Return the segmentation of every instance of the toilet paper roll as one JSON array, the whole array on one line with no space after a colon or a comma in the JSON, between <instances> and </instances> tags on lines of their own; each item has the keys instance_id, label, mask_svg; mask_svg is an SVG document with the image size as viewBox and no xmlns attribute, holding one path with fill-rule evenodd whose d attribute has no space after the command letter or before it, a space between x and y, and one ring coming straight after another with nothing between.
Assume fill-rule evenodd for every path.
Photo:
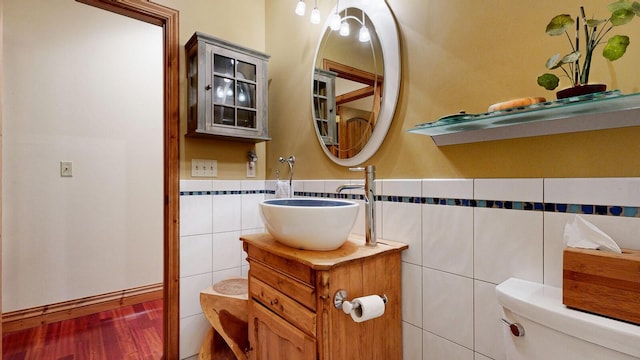
<instances>
[{"instance_id":1,"label":"toilet paper roll","mask_svg":"<svg viewBox=\"0 0 640 360\"><path fill-rule=\"evenodd\" d=\"M350 315L355 322L362 322L379 317L383 315L385 311L385 304L381 296L375 295L371 295L353 299L352 302L354 304L354 308Z\"/></svg>"}]
</instances>

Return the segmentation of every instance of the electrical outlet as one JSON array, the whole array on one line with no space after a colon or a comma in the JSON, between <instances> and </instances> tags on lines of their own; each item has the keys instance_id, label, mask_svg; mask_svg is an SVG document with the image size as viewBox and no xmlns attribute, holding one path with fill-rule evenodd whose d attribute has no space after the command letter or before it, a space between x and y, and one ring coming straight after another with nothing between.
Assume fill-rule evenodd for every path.
<instances>
[{"instance_id":1,"label":"electrical outlet","mask_svg":"<svg viewBox=\"0 0 640 360\"><path fill-rule=\"evenodd\" d=\"M60 176L63 177L72 177L73 175L72 166L72 162L68 161L61 161L60 164Z\"/></svg>"},{"instance_id":2,"label":"electrical outlet","mask_svg":"<svg viewBox=\"0 0 640 360\"><path fill-rule=\"evenodd\" d=\"M217 177L217 160L192 159L192 169L191 173L192 177Z\"/></svg>"},{"instance_id":3,"label":"electrical outlet","mask_svg":"<svg viewBox=\"0 0 640 360\"><path fill-rule=\"evenodd\" d=\"M246 163L246 177L249 178L255 178L256 176L256 162L252 162L248 161Z\"/></svg>"}]
</instances>

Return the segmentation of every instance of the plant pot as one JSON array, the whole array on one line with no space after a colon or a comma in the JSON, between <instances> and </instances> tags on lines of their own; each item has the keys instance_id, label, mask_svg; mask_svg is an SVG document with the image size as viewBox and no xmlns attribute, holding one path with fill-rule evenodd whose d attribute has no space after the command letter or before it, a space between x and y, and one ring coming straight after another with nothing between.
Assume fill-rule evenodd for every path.
<instances>
[{"instance_id":1,"label":"plant pot","mask_svg":"<svg viewBox=\"0 0 640 360\"><path fill-rule=\"evenodd\" d=\"M601 92L606 91L606 84L587 84L583 85L579 85L561 90L556 93L557 99L561 99L578 96Z\"/></svg>"}]
</instances>

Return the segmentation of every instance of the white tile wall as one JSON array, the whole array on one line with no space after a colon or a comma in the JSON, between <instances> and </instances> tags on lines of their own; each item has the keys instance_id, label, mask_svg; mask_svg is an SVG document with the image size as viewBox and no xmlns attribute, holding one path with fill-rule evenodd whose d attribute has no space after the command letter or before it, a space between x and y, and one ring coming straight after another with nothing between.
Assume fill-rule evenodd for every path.
<instances>
[{"instance_id":1,"label":"white tile wall","mask_svg":"<svg viewBox=\"0 0 640 360\"><path fill-rule=\"evenodd\" d=\"M545 197L545 202L576 204L611 205L630 206L640 206L640 178L558 178L556 179L544 179Z\"/></svg>"},{"instance_id":2,"label":"white tile wall","mask_svg":"<svg viewBox=\"0 0 640 360\"><path fill-rule=\"evenodd\" d=\"M474 247L473 238L473 208L469 207L430 205L424 205L422 223L423 228L422 237L423 265L435 269L469 277L473 277L473 251Z\"/></svg>"},{"instance_id":3,"label":"white tile wall","mask_svg":"<svg viewBox=\"0 0 640 360\"><path fill-rule=\"evenodd\" d=\"M513 276L536 282L543 282L543 249L542 232L543 216L542 212L511 210L487 208L474 208L474 270L475 278L497 284Z\"/></svg>"},{"instance_id":4,"label":"white tile wall","mask_svg":"<svg viewBox=\"0 0 640 360\"><path fill-rule=\"evenodd\" d=\"M265 194L224 194L220 195L189 195L180 197L180 248L180 358L184 359L197 355L204 337L210 326L203 314L199 301L199 293L216 282L232 277L247 276L248 267L239 237L241 233L263 232L263 225L259 214L258 203L265 198ZM181 191L265 190L265 180L181 180Z\"/></svg>"},{"instance_id":5,"label":"white tile wall","mask_svg":"<svg viewBox=\"0 0 640 360\"><path fill-rule=\"evenodd\" d=\"M480 200L494 200L541 202L543 199L543 179L474 179L474 198Z\"/></svg>"},{"instance_id":6,"label":"white tile wall","mask_svg":"<svg viewBox=\"0 0 640 360\"><path fill-rule=\"evenodd\" d=\"M473 349L473 279L427 268L423 268L423 329L470 349Z\"/></svg>"},{"instance_id":7,"label":"white tile wall","mask_svg":"<svg viewBox=\"0 0 640 360\"><path fill-rule=\"evenodd\" d=\"M561 287L564 224L576 215L563 213L392 202L379 202L376 207L378 237L409 243L410 249L403 254L402 272L403 340L404 359L473 359L477 360L504 359L499 308L494 293L495 285L510 277L517 277ZM260 194L181 196L181 359L196 354L208 326L199 309L198 293L201 287L231 276L246 275L248 267L237 237L242 233L261 232L263 228L256 203L265 198L261 193ZM632 206L640 206L640 178L608 178L604 179L477 179L381 180L376 182L376 194L414 197ZM640 249L640 219L609 216L581 215L611 236L623 247ZM236 190L274 189L274 181L190 181L181 182L181 191ZM362 183L358 180L294 181L296 191L335 193L336 186L346 183ZM364 218L361 214L354 227L353 233L364 234Z\"/></svg>"},{"instance_id":8,"label":"white tile wall","mask_svg":"<svg viewBox=\"0 0 640 360\"><path fill-rule=\"evenodd\" d=\"M185 359L190 357L198 352L203 341L210 327L209 323L203 313L193 316L183 317L181 313L180 324L180 330L179 351L180 359ZM194 353L194 349L196 349Z\"/></svg>"},{"instance_id":9,"label":"white tile wall","mask_svg":"<svg viewBox=\"0 0 640 360\"><path fill-rule=\"evenodd\" d=\"M402 253L402 261L407 262L422 266L422 205L413 203L387 202L382 202L382 238L409 244L409 249ZM389 195L421 197L421 180L382 180L382 195Z\"/></svg>"},{"instance_id":10,"label":"white tile wall","mask_svg":"<svg viewBox=\"0 0 640 360\"><path fill-rule=\"evenodd\" d=\"M213 195L199 195L197 196L182 196L180 200L180 216L181 220L180 227L180 236L204 234L211 233L213 228L213 216L212 211Z\"/></svg>"},{"instance_id":11,"label":"white tile wall","mask_svg":"<svg viewBox=\"0 0 640 360\"><path fill-rule=\"evenodd\" d=\"M422 289L422 269L420 266L404 262L403 261L401 269L402 272L401 277L402 284L413 284L410 286L402 286L402 319L406 322L422 329L422 323L423 317L422 312L423 308L422 303L423 296Z\"/></svg>"},{"instance_id":12,"label":"white tile wall","mask_svg":"<svg viewBox=\"0 0 640 360\"><path fill-rule=\"evenodd\" d=\"M186 277L206 273L211 273L213 270L212 263L213 265L213 249L212 234L204 234L202 235L182 236L180 240L180 273L181 277Z\"/></svg>"},{"instance_id":13,"label":"white tile wall","mask_svg":"<svg viewBox=\"0 0 640 360\"><path fill-rule=\"evenodd\" d=\"M505 326L500 320L502 313L498 304L495 292L495 284L474 280L474 327L475 351L496 360L504 360L506 357L503 344L502 327Z\"/></svg>"},{"instance_id":14,"label":"white tile wall","mask_svg":"<svg viewBox=\"0 0 640 360\"><path fill-rule=\"evenodd\" d=\"M473 360L473 351L460 345L450 341L435 334L428 331L423 331L423 360L446 360L450 359L463 360Z\"/></svg>"},{"instance_id":15,"label":"white tile wall","mask_svg":"<svg viewBox=\"0 0 640 360\"><path fill-rule=\"evenodd\" d=\"M402 327L403 335L402 333L403 349L403 359L408 360L422 360L422 328L414 326L406 322L402 322Z\"/></svg>"},{"instance_id":16,"label":"white tile wall","mask_svg":"<svg viewBox=\"0 0 640 360\"><path fill-rule=\"evenodd\" d=\"M212 255L213 271L217 271L229 269L238 268L242 266L242 257L243 255L242 244L239 240L241 233L240 231L233 231L229 232L213 233L213 255Z\"/></svg>"}]
</instances>

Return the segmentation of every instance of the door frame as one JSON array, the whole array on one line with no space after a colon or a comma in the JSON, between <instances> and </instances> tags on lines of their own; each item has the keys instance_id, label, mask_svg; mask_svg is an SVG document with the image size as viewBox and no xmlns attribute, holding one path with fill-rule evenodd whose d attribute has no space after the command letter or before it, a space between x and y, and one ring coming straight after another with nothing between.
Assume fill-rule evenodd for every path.
<instances>
[{"instance_id":1,"label":"door frame","mask_svg":"<svg viewBox=\"0 0 640 360\"><path fill-rule=\"evenodd\" d=\"M163 111L164 127L164 187L163 201L164 205L163 278L163 359L179 359L179 32L178 11L152 2L148 0L76 0L76 1L155 25L163 28L163 59L164 89L163 93L164 107Z\"/></svg>"}]
</instances>

